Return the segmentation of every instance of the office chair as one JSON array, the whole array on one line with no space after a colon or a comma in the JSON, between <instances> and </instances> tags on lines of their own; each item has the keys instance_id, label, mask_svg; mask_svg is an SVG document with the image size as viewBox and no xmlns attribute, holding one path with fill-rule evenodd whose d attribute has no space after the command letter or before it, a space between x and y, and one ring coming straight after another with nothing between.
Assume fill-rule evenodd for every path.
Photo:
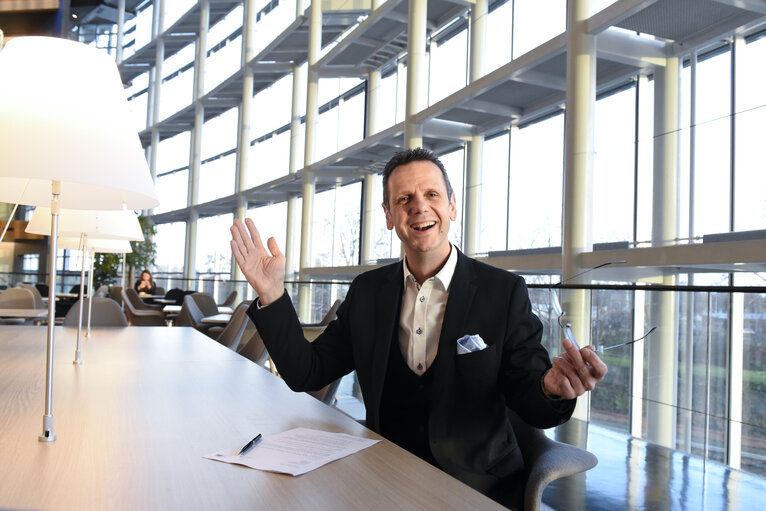
<instances>
[{"instance_id":1,"label":"office chair","mask_svg":"<svg viewBox=\"0 0 766 511\"><path fill-rule=\"evenodd\" d=\"M131 301L128 297L127 291L133 291L135 294L135 290L131 289L122 289L122 295L123 301L130 325L135 326L166 326L167 324L163 312L158 310L142 310L136 309Z\"/></svg>"},{"instance_id":2,"label":"office chair","mask_svg":"<svg viewBox=\"0 0 766 511\"><path fill-rule=\"evenodd\" d=\"M246 313L249 306L249 302L242 302L235 310L230 321L223 329L217 337L216 341L232 350L236 350L239 345L248 324L253 325Z\"/></svg>"}]
</instances>

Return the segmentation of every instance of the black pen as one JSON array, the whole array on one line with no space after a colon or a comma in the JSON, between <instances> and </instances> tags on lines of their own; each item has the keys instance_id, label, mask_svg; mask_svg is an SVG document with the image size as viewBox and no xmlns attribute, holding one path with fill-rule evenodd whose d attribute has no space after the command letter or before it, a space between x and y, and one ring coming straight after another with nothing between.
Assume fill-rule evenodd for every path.
<instances>
[{"instance_id":1,"label":"black pen","mask_svg":"<svg viewBox=\"0 0 766 511\"><path fill-rule=\"evenodd\" d=\"M261 439L262 435L260 433L255 436L255 437L242 447L243 448L239 451L238 456L240 456L246 453Z\"/></svg>"}]
</instances>

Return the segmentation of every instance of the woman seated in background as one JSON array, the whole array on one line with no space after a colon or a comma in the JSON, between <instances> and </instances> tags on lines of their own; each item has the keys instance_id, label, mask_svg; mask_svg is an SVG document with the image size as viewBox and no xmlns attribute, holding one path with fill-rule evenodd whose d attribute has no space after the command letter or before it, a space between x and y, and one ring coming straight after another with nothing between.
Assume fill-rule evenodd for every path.
<instances>
[{"instance_id":1,"label":"woman seated in background","mask_svg":"<svg viewBox=\"0 0 766 511\"><path fill-rule=\"evenodd\" d=\"M156 286L154 282L151 274L148 270L144 270L135 285L135 289L140 295L144 294L149 295L156 294Z\"/></svg>"}]
</instances>

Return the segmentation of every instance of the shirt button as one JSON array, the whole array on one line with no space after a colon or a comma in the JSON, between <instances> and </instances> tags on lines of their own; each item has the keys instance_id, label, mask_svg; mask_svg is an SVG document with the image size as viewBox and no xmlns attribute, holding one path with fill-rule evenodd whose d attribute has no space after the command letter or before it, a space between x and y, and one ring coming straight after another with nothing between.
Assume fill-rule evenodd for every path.
<instances>
[{"instance_id":1,"label":"shirt button","mask_svg":"<svg viewBox=\"0 0 766 511\"><path fill-rule=\"evenodd\" d=\"M423 370L423 366L422 363L419 363L417 367L418 370L421 371Z\"/></svg>"},{"instance_id":2,"label":"shirt button","mask_svg":"<svg viewBox=\"0 0 766 511\"><path fill-rule=\"evenodd\" d=\"M419 328L416 330L416 334L420 335L422 334L422 330L423 329Z\"/></svg>"},{"instance_id":3,"label":"shirt button","mask_svg":"<svg viewBox=\"0 0 766 511\"><path fill-rule=\"evenodd\" d=\"M420 295L419 300L421 303L425 301L425 296L421 296Z\"/></svg>"}]
</instances>

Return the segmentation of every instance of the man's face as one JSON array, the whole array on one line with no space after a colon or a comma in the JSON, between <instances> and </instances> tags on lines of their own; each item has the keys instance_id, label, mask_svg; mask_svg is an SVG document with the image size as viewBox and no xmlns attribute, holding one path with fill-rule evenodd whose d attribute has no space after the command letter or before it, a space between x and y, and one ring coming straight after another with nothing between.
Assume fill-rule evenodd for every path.
<instances>
[{"instance_id":1,"label":"man's face","mask_svg":"<svg viewBox=\"0 0 766 511\"><path fill-rule=\"evenodd\" d=\"M396 230L397 235L404 245L406 254L411 257L415 257L417 253L433 253L448 256L449 248L447 237L451 221L456 219L455 194L449 197L444 179L440 170L432 161L414 161L395 168L388 178L388 207L384 204L387 228Z\"/></svg>"}]
</instances>

